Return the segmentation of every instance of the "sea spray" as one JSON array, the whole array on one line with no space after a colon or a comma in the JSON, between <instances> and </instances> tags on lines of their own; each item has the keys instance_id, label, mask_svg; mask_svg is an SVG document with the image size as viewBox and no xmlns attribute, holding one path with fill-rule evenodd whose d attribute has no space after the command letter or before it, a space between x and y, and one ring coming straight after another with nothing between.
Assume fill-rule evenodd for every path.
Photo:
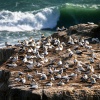
<instances>
[{"instance_id":1,"label":"sea spray","mask_svg":"<svg viewBox=\"0 0 100 100\"><path fill-rule=\"evenodd\" d=\"M14 32L19 31L28 31L37 30L49 28L50 29L54 28L57 24L58 18L59 20L60 13L58 9L56 8L45 8L41 10L34 13L35 12L20 12L22 11L16 12L6 11L4 10L0 12L0 31L10 31Z\"/></svg>"}]
</instances>

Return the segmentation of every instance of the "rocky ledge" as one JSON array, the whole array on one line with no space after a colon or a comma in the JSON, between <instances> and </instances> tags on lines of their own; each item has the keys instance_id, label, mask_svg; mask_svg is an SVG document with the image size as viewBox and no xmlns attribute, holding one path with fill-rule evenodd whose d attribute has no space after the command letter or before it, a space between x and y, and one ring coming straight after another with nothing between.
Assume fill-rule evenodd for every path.
<instances>
[{"instance_id":1,"label":"rocky ledge","mask_svg":"<svg viewBox=\"0 0 100 100\"><path fill-rule=\"evenodd\" d=\"M0 68L0 100L56 100L54 99L61 100L100 100L100 39L99 41L100 35L100 28L98 25L91 23L87 23L89 24L80 24L73 26L69 27L66 31L66 29L58 31L46 38L43 34L40 41L36 41L34 46L33 42L34 42L33 38L28 39L28 44L24 41L21 42L20 45L4 48L2 49L0 54L1 60L3 63ZM38 53L34 51L36 47L38 52ZM9 53L9 49L13 51ZM56 39L57 43L55 41Z\"/></svg>"}]
</instances>

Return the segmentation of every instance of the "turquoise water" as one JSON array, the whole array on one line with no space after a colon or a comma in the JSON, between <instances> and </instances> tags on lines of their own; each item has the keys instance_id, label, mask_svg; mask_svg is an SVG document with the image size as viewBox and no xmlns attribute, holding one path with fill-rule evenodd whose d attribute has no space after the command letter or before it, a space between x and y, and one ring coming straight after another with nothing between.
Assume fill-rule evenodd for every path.
<instances>
[{"instance_id":1,"label":"turquoise water","mask_svg":"<svg viewBox=\"0 0 100 100\"><path fill-rule=\"evenodd\" d=\"M58 26L62 27L61 26L69 27L70 25L74 25L79 23L83 23L92 22L96 23L100 22L100 0L1 0L0 5L0 47L3 47L5 41L9 42L12 44L16 43L19 39L22 40L29 38L31 36L36 39L39 39L41 34L43 33L47 36L53 33L54 32L56 27ZM45 29L45 30L44 31L41 29ZM46 30L47 29L50 29L48 30L50 31ZM34 31L35 29L35 33Z\"/></svg>"}]
</instances>

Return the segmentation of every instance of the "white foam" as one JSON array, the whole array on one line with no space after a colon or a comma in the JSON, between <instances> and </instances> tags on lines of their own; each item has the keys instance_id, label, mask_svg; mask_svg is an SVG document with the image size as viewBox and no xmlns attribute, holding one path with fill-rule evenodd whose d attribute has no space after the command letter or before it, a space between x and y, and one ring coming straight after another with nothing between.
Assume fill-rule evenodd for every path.
<instances>
[{"instance_id":1,"label":"white foam","mask_svg":"<svg viewBox=\"0 0 100 100\"><path fill-rule=\"evenodd\" d=\"M20 12L22 11L17 12L5 11L6 10L0 11L0 31L14 31L12 32L21 31L27 31L38 30L46 28L54 28L56 25L60 15L59 10L56 8L47 8L43 9L34 13L35 12Z\"/></svg>"}]
</instances>

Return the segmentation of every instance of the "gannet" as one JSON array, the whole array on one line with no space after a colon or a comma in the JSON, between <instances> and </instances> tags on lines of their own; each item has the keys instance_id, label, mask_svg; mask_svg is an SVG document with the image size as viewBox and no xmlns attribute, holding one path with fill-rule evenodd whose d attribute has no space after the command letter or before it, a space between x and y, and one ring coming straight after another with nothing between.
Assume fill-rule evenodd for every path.
<instances>
[{"instance_id":1,"label":"gannet","mask_svg":"<svg viewBox=\"0 0 100 100\"><path fill-rule=\"evenodd\" d=\"M78 66L78 69L81 71L85 71L85 68L81 67L83 66Z\"/></svg>"},{"instance_id":2,"label":"gannet","mask_svg":"<svg viewBox=\"0 0 100 100\"><path fill-rule=\"evenodd\" d=\"M81 78L81 79L83 82L87 82L88 81L88 77L85 73Z\"/></svg>"},{"instance_id":3,"label":"gannet","mask_svg":"<svg viewBox=\"0 0 100 100\"><path fill-rule=\"evenodd\" d=\"M29 69L33 69L34 68L34 64L28 64L25 66Z\"/></svg>"},{"instance_id":4,"label":"gannet","mask_svg":"<svg viewBox=\"0 0 100 100\"><path fill-rule=\"evenodd\" d=\"M77 77L77 74L76 73L72 73L68 76L70 77L74 78L72 77Z\"/></svg>"},{"instance_id":5,"label":"gannet","mask_svg":"<svg viewBox=\"0 0 100 100\"><path fill-rule=\"evenodd\" d=\"M31 36L28 40L29 43L33 41L33 37Z\"/></svg>"},{"instance_id":6,"label":"gannet","mask_svg":"<svg viewBox=\"0 0 100 100\"><path fill-rule=\"evenodd\" d=\"M14 81L20 82L21 80L21 78L15 78Z\"/></svg>"},{"instance_id":7,"label":"gannet","mask_svg":"<svg viewBox=\"0 0 100 100\"><path fill-rule=\"evenodd\" d=\"M32 89L38 89L39 87L37 82L33 79L31 83L32 84L30 84Z\"/></svg>"},{"instance_id":8,"label":"gannet","mask_svg":"<svg viewBox=\"0 0 100 100\"><path fill-rule=\"evenodd\" d=\"M52 82L48 82L47 81L46 86L50 86L50 87L54 84Z\"/></svg>"},{"instance_id":9,"label":"gannet","mask_svg":"<svg viewBox=\"0 0 100 100\"><path fill-rule=\"evenodd\" d=\"M83 47L83 43L82 42L78 42L78 45L82 47Z\"/></svg>"},{"instance_id":10,"label":"gannet","mask_svg":"<svg viewBox=\"0 0 100 100\"><path fill-rule=\"evenodd\" d=\"M73 61L75 65L76 65L78 61L76 57L77 56L75 56Z\"/></svg>"},{"instance_id":11,"label":"gannet","mask_svg":"<svg viewBox=\"0 0 100 100\"><path fill-rule=\"evenodd\" d=\"M10 57L10 60L13 62L17 62L18 60L18 53L15 53L17 54L13 57Z\"/></svg>"},{"instance_id":12,"label":"gannet","mask_svg":"<svg viewBox=\"0 0 100 100\"><path fill-rule=\"evenodd\" d=\"M33 39L32 42L31 41L30 46L34 47L35 45L35 41Z\"/></svg>"},{"instance_id":13,"label":"gannet","mask_svg":"<svg viewBox=\"0 0 100 100\"><path fill-rule=\"evenodd\" d=\"M18 43L17 43L13 46L20 47L22 46L22 42L21 44L20 40L18 40Z\"/></svg>"},{"instance_id":14,"label":"gannet","mask_svg":"<svg viewBox=\"0 0 100 100\"><path fill-rule=\"evenodd\" d=\"M96 42L99 43L100 42L98 38L92 38L92 42Z\"/></svg>"},{"instance_id":15,"label":"gannet","mask_svg":"<svg viewBox=\"0 0 100 100\"><path fill-rule=\"evenodd\" d=\"M54 69L54 73L58 73L59 71L59 69L58 71L55 67Z\"/></svg>"},{"instance_id":16,"label":"gannet","mask_svg":"<svg viewBox=\"0 0 100 100\"><path fill-rule=\"evenodd\" d=\"M67 30L66 29L63 25L61 30L63 31Z\"/></svg>"},{"instance_id":17,"label":"gannet","mask_svg":"<svg viewBox=\"0 0 100 100\"><path fill-rule=\"evenodd\" d=\"M96 79L91 76L90 79L91 83L94 84L96 83Z\"/></svg>"},{"instance_id":18,"label":"gannet","mask_svg":"<svg viewBox=\"0 0 100 100\"><path fill-rule=\"evenodd\" d=\"M42 67L43 65L43 64L39 62L38 61L36 66L38 67Z\"/></svg>"},{"instance_id":19,"label":"gannet","mask_svg":"<svg viewBox=\"0 0 100 100\"><path fill-rule=\"evenodd\" d=\"M62 61L61 58L58 62L58 65L62 65Z\"/></svg>"},{"instance_id":20,"label":"gannet","mask_svg":"<svg viewBox=\"0 0 100 100\"><path fill-rule=\"evenodd\" d=\"M90 63L94 63L94 58L89 58L90 62Z\"/></svg>"},{"instance_id":21,"label":"gannet","mask_svg":"<svg viewBox=\"0 0 100 100\"><path fill-rule=\"evenodd\" d=\"M78 50L79 46L77 44L75 47L74 45L74 50Z\"/></svg>"},{"instance_id":22,"label":"gannet","mask_svg":"<svg viewBox=\"0 0 100 100\"><path fill-rule=\"evenodd\" d=\"M69 35L68 44L74 44L74 41L72 37L70 36Z\"/></svg>"},{"instance_id":23,"label":"gannet","mask_svg":"<svg viewBox=\"0 0 100 100\"><path fill-rule=\"evenodd\" d=\"M59 44L57 48L54 50L58 51L62 51L63 49L63 45L61 44Z\"/></svg>"},{"instance_id":24,"label":"gannet","mask_svg":"<svg viewBox=\"0 0 100 100\"><path fill-rule=\"evenodd\" d=\"M50 80L52 81L56 80L55 79L51 73L51 77Z\"/></svg>"},{"instance_id":25,"label":"gannet","mask_svg":"<svg viewBox=\"0 0 100 100\"><path fill-rule=\"evenodd\" d=\"M83 43L85 42L85 41L83 36L81 40L79 41Z\"/></svg>"},{"instance_id":26,"label":"gannet","mask_svg":"<svg viewBox=\"0 0 100 100\"><path fill-rule=\"evenodd\" d=\"M69 68L69 64L67 62L63 65L63 69L68 69Z\"/></svg>"},{"instance_id":27,"label":"gannet","mask_svg":"<svg viewBox=\"0 0 100 100\"><path fill-rule=\"evenodd\" d=\"M62 79L69 79L69 75L67 74L64 76L62 76Z\"/></svg>"},{"instance_id":28,"label":"gannet","mask_svg":"<svg viewBox=\"0 0 100 100\"><path fill-rule=\"evenodd\" d=\"M26 82L26 78L25 77L21 78L22 85L23 84L27 83Z\"/></svg>"},{"instance_id":29,"label":"gannet","mask_svg":"<svg viewBox=\"0 0 100 100\"><path fill-rule=\"evenodd\" d=\"M82 50L76 50L75 53L78 54L82 54Z\"/></svg>"},{"instance_id":30,"label":"gannet","mask_svg":"<svg viewBox=\"0 0 100 100\"><path fill-rule=\"evenodd\" d=\"M53 69L52 71L51 67L49 67L48 71L51 75L53 73Z\"/></svg>"},{"instance_id":31,"label":"gannet","mask_svg":"<svg viewBox=\"0 0 100 100\"><path fill-rule=\"evenodd\" d=\"M32 53L33 51L32 47L29 47L28 52L28 53Z\"/></svg>"},{"instance_id":32,"label":"gannet","mask_svg":"<svg viewBox=\"0 0 100 100\"><path fill-rule=\"evenodd\" d=\"M47 76L44 72L43 74L42 72L41 77L40 79L43 80L47 80Z\"/></svg>"},{"instance_id":33,"label":"gannet","mask_svg":"<svg viewBox=\"0 0 100 100\"><path fill-rule=\"evenodd\" d=\"M61 30L58 26L56 30L58 31L62 31Z\"/></svg>"},{"instance_id":34,"label":"gannet","mask_svg":"<svg viewBox=\"0 0 100 100\"><path fill-rule=\"evenodd\" d=\"M55 38L54 39L54 46L56 46L60 45L60 40Z\"/></svg>"},{"instance_id":35,"label":"gannet","mask_svg":"<svg viewBox=\"0 0 100 100\"><path fill-rule=\"evenodd\" d=\"M38 51L37 50L36 57L38 58L42 58L40 59L44 58L44 55L40 55Z\"/></svg>"},{"instance_id":36,"label":"gannet","mask_svg":"<svg viewBox=\"0 0 100 100\"><path fill-rule=\"evenodd\" d=\"M68 57L72 57L73 53L74 54L71 50L70 47L68 50L67 48L68 54L69 52Z\"/></svg>"},{"instance_id":37,"label":"gannet","mask_svg":"<svg viewBox=\"0 0 100 100\"><path fill-rule=\"evenodd\" d=\"M45 45L44 47L44 54L47 55L48 55L48 49Z\"/></svg>"},{"instance_id":38,"label":"gannet","mask_svg":"<svg viewBox=\"0 0 100 100\"><path fill-rule=\"evenodd\" d=\"M36 46L34 46L33 51L34 54L38 53L37 52Z\"/></svg>"},{"instance_id":39,"label":"gannet","mask_svg":"<svg viewBox=\"0 0 100 100\"><path fill-rule=\"evenodd\" d=\"M94 73L94 67L90 65L87 65L87 69L91 72Z\"/></svg>"},{"instance_id":40,"label":"gannet","mask_svg":"<svg viewBox=\"0 0 100 100\"><path fill-rule=\"evenodd\" d=\"M42 76L41 75L44 73L39 73L37 69L36 71L36 75Z\"/></svg>"},{"instance_id":41,"label":"gannet","mask_svg":"<svg viewBox=\"0 0 100 100\"><path fill-rule=\"evenodd\" d=\"M30 46L27 44L30 43L26 40L25 39L23 43L25 47L26 46Z\"/></svg>"},{"instance_id":42,"label":"gannet","mask_svg":"<svg viewBox=\"0 0 100 100\"><path fill-rule=\"evenodd\" d=\"M92 55L92 58L96 59L96 55L93 51L91 55Z\"/></svg>"},{"instance_id":43,"label":"gannet","mask_svg":"<svg viewBox=\"0 0 100 100\"><path fill-rule=\"evenodd\" d=\"M12 64L5 64L9 67L14 67L12 68L17 67L17 65L14 61Z\"/></svg>"},{"instance_id":44,"label":"gannet","mask_svg":"<svg viewBox=\"0 0 100 100\"><path fill-rule=\"evenodd\" d=\"M57 74L55 77L55 79L61 79L62 75L61 77L61 74Z\"/></svg>"},{"instance_id":45,"label":"gannet","mask_svg":"<svg viewBox=\"0 0 100 100\"><path fill-rule=\"evenodd\" d=\"M23 62L26 63L27 61L27 54L25 54L24 57Z\"/></svg>"},{"instance_id":46,"label":"gannet","mask_svg":"<svg viewBox=\"0 0 100 100\"><path fill-rule=\"evenodd\" d=\"M86 44L83 46L87 49L92 49L92 46L90 46Z\"/></svg>"},{"instance_id":47,"label":"gannet","mask_svg":"<svg viewBox=\"0 0 100 100\"><path fill-rule=\"evenodd\" d=\"M57 85L62 86L66 84L61 80L61 81L57 83Z\"/></svg>"},{"instance_id":48,"label":"gannet","mask_svg":"<svg viewBox=\"0 0 100 100\"><path fill-rule=\"evenodd\" d=\"M32 75L28 73L26 76L28 80L32 79L34 77Z\"/></svg>"},{"instance_id":49,"label":"gannet","mask_svg":"<svg viewBox=\"0 0 100 100\"><path fill-rule=\"evenodd\" d=\"M74 43L78 43L78 40L75 38L73 39Z\"/></svg>"},{"instance_id":50,"label":"gannet","mask_svg":"<svg viewBox=\"0 0 100 100\"><path fill-rule=\"evenodd\" d=\"M58 73L61 74L63 74L63 68L61 68Z\"/></svg>"},{"instance_id":51,"label":"gannet","mask_svg":"<svg viewBox=\"0 0 100 100\"><path fill-rule=\"evenodd\" d=\"M84 43L85 44L89 45L89 41L87 40L85 40Z\"/></svg>"},{"instance_id":52,"label":"gannet","mask_svg":"<svg viewBox=\"0 0 100 100\"><path fill-rule=\"evenodd\" d=\"M5 42L5 46L8 47L13 45L9 44L8 43L8 42Z\"/></svg>"},{"instance_id":53,"label":"gannet","mask_svg":"<svg viewBox=\"0 0 100 100\"><path fill-rule=\"evenodd\" d=\"M41 39L45 39L46 37L43 35L45 34L41 34Z\"/></svg>"}]
</instances>

